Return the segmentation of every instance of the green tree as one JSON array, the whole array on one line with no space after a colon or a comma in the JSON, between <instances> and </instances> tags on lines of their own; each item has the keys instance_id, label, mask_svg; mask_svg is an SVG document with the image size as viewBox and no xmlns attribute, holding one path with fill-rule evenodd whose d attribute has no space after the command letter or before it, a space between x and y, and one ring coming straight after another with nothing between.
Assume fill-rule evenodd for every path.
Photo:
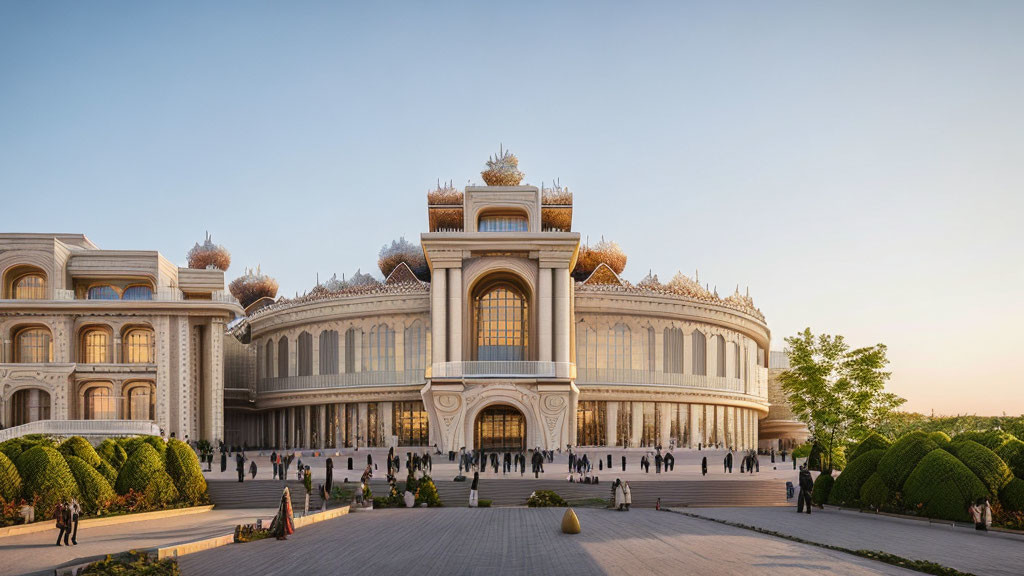
<instances>
[{"instance_id":1,"label":"green tree","mask_svg":"<svg viewBox=\"0 0 1024 576\"><path fill-rule=\"evenodd\" d=\"M884 370L888 364L885 344L851 350L843 337L824 334L815 337L808 328L795 336L786 338L790 368L778 377L796 416L808 426L814 441L822 451L823 469L831 469L836 450L866 433L906 400L883 390L891 374Z\"/></svg>"}]
</instances>

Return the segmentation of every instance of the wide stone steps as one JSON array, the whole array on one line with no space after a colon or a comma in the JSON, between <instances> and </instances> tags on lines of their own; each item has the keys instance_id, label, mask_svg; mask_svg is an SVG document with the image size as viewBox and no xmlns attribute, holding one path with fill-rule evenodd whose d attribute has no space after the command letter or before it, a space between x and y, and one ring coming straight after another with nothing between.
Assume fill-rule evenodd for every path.
<instances>
[{"instance_id":1,"label":"wide stone steps","mask_svg":"<svg viewBox=\"0 0 1024 576\"><path fill-rule=\"evenodd\" d=\"M630 482L633 505L639 507L654 507L659 497L663 507L775 506L786 505L785 482L778 480L703 480L669 480L657 481L639 480ZM481 479L479 486L479 498L493 501L492 506L523 506L534 490L553 490L566 500L575 501L598 498L611 499L611 480L596 485L569 483L563 480L543 479ZM274 508L278 504L283 486L280 481L260 480L243 482L210 480L208 484L211 501L219 508ZM442 502L453 507L467 505L471 481L462 482L434 479ZM300 481L289 480L293 509L302 510L304 498L304 489ZM373 479L370 484L374 496L383 496L389 488L383 479ZM319 508L321 502L315 491L311 498L311 508ZM359 485L349 483L354 488Z\"/></svg>"}]
</instances>

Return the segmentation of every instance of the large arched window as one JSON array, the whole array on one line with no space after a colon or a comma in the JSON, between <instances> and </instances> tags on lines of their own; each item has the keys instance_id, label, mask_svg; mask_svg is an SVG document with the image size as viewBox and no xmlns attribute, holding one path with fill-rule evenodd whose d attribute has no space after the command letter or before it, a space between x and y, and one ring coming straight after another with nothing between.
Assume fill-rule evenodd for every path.
<instances>
[{"instance_id":1,"label":"large arched window","mask_svg":"<svg viewBox=\"0 0 1024 576\"><path fill-rule=\"evenodd\" d=\"M12 293L14 299L46 299L46 280L44 274L32 272L24 274L16 278L12 284Z\"/></svg>"},{"instance_id":2,"label":"large arched window","mask_svg":"<svg viewBox=\"0 0 1024 576\"><path fill-rule=\"evenodd\" d=\"M319 374L339 374L339 333L334 330L325 330L320 333L319 338Z\"/></svg>"},{"instance_id":3,"label":"large arched window","mask_svg":"<svg viewBox=\"0 0 1024 576\"><path fill-rule=\"evenodd\" d=\"M274 345L273 340L268 340L265 347L264 362L264 377L269 378L273 377L274 371Z\"/></svg>"},{"instance_id":4,"label":"large arched window","mask_svg":"<svg viewBox=\"0 0 1024 576\"><path fill-rule=\"evenodd\" d=\"M297 344L297 354L298 358L297 373L300 376L305 376L312 375L312 335L304 331L298 335Z\"/></svg>"},{"instance_id":5,"label":"large arched window","mask_svg":"<svg viewBox=\"0 0 1024 576\"><path fill-rule=\"evenodd\" d=\"M609 370L632 370L631 330L625 324L619 323L609 330L608 334L606 354L606 365Z\"/></svg>"},{"instance_id":6,"label":"large arched window","mask_svg":"<svg viewBox=\"0 0 1024 576\"><path fill-rule=\"evenodd\" d=\"M288 340L286 336L282 336L278 343L278 377L283 378L289 376L289 357Z\"/></svg>"},{"instance_id":7,"label":"large arched window","mask_svg":"<svg viewBox=\"0 0 1024 576\"><path fill-rule=\"evenodd\" d=\"M125 288L121 298L124 300L152 300L152 289L148 286L136 285Z\"/></svg>"},{"instance_id":8,"label":"large arched window","mask_svg":"<svg viewBox=\"0 0 1024 576\"><path fill-rule=\"evenodd\" d=\"M681 328L665 328L663 335L663 372L670 373L682 374L684 370L684 336Z\"/></svg>"},{"instance_id":9,"label":"large arched window","mask_svg":"<svg viewBox=\"0 0 1024 576\"><path fill-rule=\"evenodd\" d=\"M511 284L503 282L491 285L481 292L474 300L476 359L480 361L521 361L527 359L528 339L528 310L527 299L522 292Z\"/></svg>"},{"instance_id":10,"label":"large arched window","mask_svg":"<svg viewBox=\"0 0 1024 576\"><path fill-rule=\"evenodd\" d=\"M15 391L10 400L11 412L10 426L17 426L40 420L49 420L51 416L51 400L50 395L47 391L36 388L30 388Z\"/></svg>"},{"instance_id":11,"label":"large arched window","mask_svg":"<svg viewBox=\"0 0 1024 576\"><path fill-rule=\"evenodd\" d=\"M52 339L48 329L40 327L32 327L23 329L17 332L15 337L14 362L19 363L44 363L53 361L53 352Z\"/></svg>"},{"instance_id":12,"label":"large arched window","mask_svg":"<svg viewBox=\"0 0 1024 576\"><path fill-rule=\"evenodd\" d=\"M719 377L726 377L726 345L724 337L720 335L715 335L717 359L717 370L716 375Z\"/></svg>"},{"instance_id":13,"label":"large arched window","mask_svg":"<svg viewBox=\"0 0 1024 576\"><path fill-rule=\"evenodd\" d=\"M131 328L125 332L122 342L122 354L124 363L155 363L155 341L154 330L147 328Z\"/></svg>"},{"instance_id":14,"label":"large arched window","mask_svg":"<svg viewBox=\"0 0 1024 576\"><path fill-rule=\"evenodd\" d=\"M84 419L89 420L109 420L116 419L116 407L111 386L109 384L93 386L86 390L84 395L83 414Z\"/></svg>"},{"instance_id":15,"label":"large arched window","mask_svg":"<svg viewBox=\"0 0 1024 576\"><path fill-rule=\"evenodd\" d=\"M345 340L345 373L355 373L358 367L356 361L358 351L360 351L360 343L362 339L362 330L358 328L350 328L346 331Z\"/></svg>"},{"instance_id":16,"label":"large arched window","mask_svg":"<svg viewBox=\"0 0 1024 576\"><path fill-rule=\"evenodd\" d=\"M149 382L136 382L126 386L127 410L126 409L127 418L131 420L155 420L155 396L153 384Z\"/></svg>"},{"instance_id":17,"label":"large arched window","mask_svg":"<svg viewBox=\"0 0 1024 576\"><path fill-rule=\"evenodd\" d=\"M696 375L707 375L706 362L706 336L697 329L692 334L692 340L693 360L692 373Z\"/></svg>"},{"instance_id":18,"label":"large arched window","mask_svg":"<svg viewBox=\"0 0 1024 576\"><path fill-rule=\"evenodd\" d=\"M110 362L111 355L110 352L110 332L106 329L97 327L84 330L81 337L80 362L89 364L106 363Z\"/></svg>"},{"instance_id":19,"label":"large arched window","mask_svg":"<svg viewBox=\"0 0 1024 576\"><path fill-rule=\"evenodd\" d=\"M87 298L91 300L119 300L119 293L111 286L107 285L99 285L90 287L87 294Z\"/></svg>"},{"instance_id":20,"label":"large arched window","mask_svg":"<svg viewBox=\"0 0 1024 576\"><path fill-rule=\"evenodd\" d=\"M362 347L362 371L395 371L395 331L385 324L381 324L371 328L368 334L363 336Z\"/></svg>"},{"instance_id":21,"label":"large arched window","mask_svg":"<svg viewBox=\"0 0 1024 576\"><path fill-rule=\"evenodd\" d=\"M425 328L421 321L417 320L405 328L404 337L404 370L409 371L424 370L426 359L426 347Z\"/></svg>"}]
</instances>

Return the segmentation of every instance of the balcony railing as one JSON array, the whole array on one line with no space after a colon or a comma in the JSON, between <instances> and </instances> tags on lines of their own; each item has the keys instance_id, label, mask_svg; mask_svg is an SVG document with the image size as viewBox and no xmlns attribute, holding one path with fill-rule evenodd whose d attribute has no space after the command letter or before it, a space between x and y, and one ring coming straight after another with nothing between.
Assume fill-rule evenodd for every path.
<instances>
[{"instance_id":1,"label":"balcony railing","mask_svg":"<svg viewBox=\"0 0 1024 576\"><path fill-rule=\"evenodd\" d=\"M620 385L665 386L714 390L718 390L742 393L746 393L746 384L742 379L725 377L660 372L646 370L578 368L576 380L577 384L609 384Z\"/></svg>"},{"instance_id":2,"label":"balcony railing","mask_svg":"<svg viewBox=\"0 0 1024 576\"><path fill-rule=\"evenodd\" d=\"M536 361L463 361L459 362L433 363L431 375L433 379L494 378L572 378L573 364L564 362Z\"/></svg>"},{"instance_id":3,"label":"balcony railing","mask_svg":"<svg viewBox=\"0 0 1024 576\"><path fill-rule=\"evenodd\" d=\"M371 371L336 374L328 374L266 378L260 379L257 388L257 393L267 393L309 390L397 385L412 385L425 383L424 370L410 370L408 371Z\"/></svg>"},{"instance_id":4,"label":"balcony railing","mask_svg":"<svg viewBox=\"0 0 1024 576\"><path fill-rule=\"evenodd\" d=\"M160 428L153 421L127 420L39 420L31 423L0 430L0 441L32 434L44 434L62 436L80 435L85 436L101 436L160 435Z\"/></svg>"}]
</instances>

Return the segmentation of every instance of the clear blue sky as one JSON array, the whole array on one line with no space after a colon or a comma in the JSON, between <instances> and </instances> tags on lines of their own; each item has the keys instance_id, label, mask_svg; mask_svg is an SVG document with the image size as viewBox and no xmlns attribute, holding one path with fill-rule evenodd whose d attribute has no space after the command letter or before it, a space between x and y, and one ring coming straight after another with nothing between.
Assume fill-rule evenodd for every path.
<instances>
[{"instance_id":1,"label":"clear blue sky","mask_svg":"<svg viewBox=\"0 0 1024 576\"><path fill-rule=\"evenodd\" d=\"M855 346L886 342L893 364L892 389L908 398L909 409L990 414L1024 412L1024 359L1018 333L1024 322L1024 188L1024 2L589 3L413 4L386 3L27 2L0 0L0 230L14 232L83 232L104 249L156 249L183 266L185 252L208 230L234 254L229 279L258 264L279 279L284 295L311 288L317 275L374 270L379 247L402 234L414 240L426 227L425 192L439 179L479 182L484 160L502 143L519 155L528 184L559 178L575 192L575 228L594 242L602 236L619 242L630 256L625 276L635 282L651 268L665 281L677 270L699 275L724 294L749 285L773 332L773 346L802 328L845 334Z\"/></svg>"}]
</instances>

